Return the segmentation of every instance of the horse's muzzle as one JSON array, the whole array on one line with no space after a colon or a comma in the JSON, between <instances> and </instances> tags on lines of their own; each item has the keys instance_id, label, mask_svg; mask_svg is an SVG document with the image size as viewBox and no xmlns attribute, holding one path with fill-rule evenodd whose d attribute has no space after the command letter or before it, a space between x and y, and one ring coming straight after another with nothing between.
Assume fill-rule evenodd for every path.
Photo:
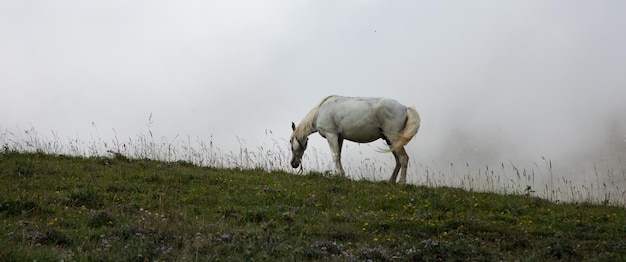
<instances>
[{"instance_id":1,"label":"horse's muzzle","mask_svg":"<svg viewBox=\"0 0 626 262\"><path fill-rule=\"evenodd\" d=\"M298 168L300 165L300 161L298 161L294 159L294 160L291 161L291 164L292 168Z\"/></svg>"}]
</instances>

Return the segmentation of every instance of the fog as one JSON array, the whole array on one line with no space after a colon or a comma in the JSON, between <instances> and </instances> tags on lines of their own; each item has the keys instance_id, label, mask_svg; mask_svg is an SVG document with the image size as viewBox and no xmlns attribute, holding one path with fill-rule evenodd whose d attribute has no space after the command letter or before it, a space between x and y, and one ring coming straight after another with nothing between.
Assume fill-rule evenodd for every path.
<instances>
[{"instance_id":1,"label":"fog","mask_svg":"<svg viewBox=\"0 0 626 262\"><path fill-rule=\"evenodd\" d=\"M561 171L555 177L584 184L590 176L598 186L597 173L608 174L621 193L626 186L624 168L626 141L626 41L625 18L626 3L619 1L524 1L516 2L482 1L463 2L367 1L2 1L0 5L0 129L12 134L33 128L45 135L73 139L125 140L147 132L171 140L182 137L212 143L226 153L272 141L286 147L291 121L297 122L327 94L392 97L406 105L416 107L422 118L421 130L407 148L411 158L410 175L416 183L424 183L425 172L448 172L451 163L462 168L504 165L537 170L536 188L550 171L550 162ZM367 159L377 159L374 165L392 165L392 155L373 152L384 143L378 142L370 146L346 143L345 157L354 170ZM325 141L314 133L309 154L330 155Z\"/></svg>"}]
</instances>

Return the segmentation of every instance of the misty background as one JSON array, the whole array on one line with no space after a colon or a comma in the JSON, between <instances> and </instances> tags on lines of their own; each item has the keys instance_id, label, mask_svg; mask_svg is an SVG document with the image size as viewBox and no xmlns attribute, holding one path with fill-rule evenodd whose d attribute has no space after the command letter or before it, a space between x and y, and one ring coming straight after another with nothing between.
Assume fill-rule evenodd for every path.
<instances>
[{"instance_id":1,"label":"misty background","mask_svg":"<svg viewBox=\"0 0 626 262\"><path fill-rule=\"evenodd\" d=\"M624 199L626 184L626 29L626 1L457 1L451 2L387 1L0 1L0 143L14 140L35 129L43 139L123 141L148 133L160 139L202 141L227 153L269 145L287 152L291 121L297 122L326 95L391 97L418 110L422 118L421 130L407 148L410 157L409 180L419 184L428 183L427 176L456 173L463 177L490 169L510 176L517 170L533 170L533 189L558 179L575 187L612 184L612 199ZM385 144L380 141L366 145L344 143L344 156L349 176L366 164L376 179L388 179L394 157L374 151ZM309 162L325 162L321 169L332 169L327 142L316 133L310 137ZM289 171L288 161L280 165ZM462 182L450 182L451 187Z\"/></svg>"}]
</instances>

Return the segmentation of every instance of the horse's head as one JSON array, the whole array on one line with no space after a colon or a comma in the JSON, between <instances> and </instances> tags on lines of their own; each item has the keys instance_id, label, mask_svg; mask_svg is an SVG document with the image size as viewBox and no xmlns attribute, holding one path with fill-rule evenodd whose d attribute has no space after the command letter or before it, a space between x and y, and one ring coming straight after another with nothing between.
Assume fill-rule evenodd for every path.
<instances>
[{"instance_id":1,"label":"horse's head","mask_svg":"<svg viewBox=\"0 0 626 262\"><path fill-rule=\"evenodd\" d=\"M307 137L298 139L292 134L290 141L291 148L292 154L291 166L294 168L298 168L300 166L302 157L307 147L308 139ZM292 121L292 130L295 132L296 127L294 123Z\"/></svg>"}]
</instances>

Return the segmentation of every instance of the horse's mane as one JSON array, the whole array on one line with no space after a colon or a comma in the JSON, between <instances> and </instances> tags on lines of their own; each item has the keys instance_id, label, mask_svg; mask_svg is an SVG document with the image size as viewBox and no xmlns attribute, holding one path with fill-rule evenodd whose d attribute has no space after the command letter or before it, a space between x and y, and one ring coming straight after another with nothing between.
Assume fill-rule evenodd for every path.
<instances>
[{"instance_id":1,"label":"horse's mane","mask_svg":"<svg viewBox=\"0 0 626 262\"><path fill-rule=\"evenodd\" d=\"M319 109L324 102L335 95L330 95L322 100L319 104L309 111L309 113L302 119L293 132L292 136L300 140L308 136L317 130L315 130L314 121L316 120L316 116Z\"/></svg>"}]
</instances>

